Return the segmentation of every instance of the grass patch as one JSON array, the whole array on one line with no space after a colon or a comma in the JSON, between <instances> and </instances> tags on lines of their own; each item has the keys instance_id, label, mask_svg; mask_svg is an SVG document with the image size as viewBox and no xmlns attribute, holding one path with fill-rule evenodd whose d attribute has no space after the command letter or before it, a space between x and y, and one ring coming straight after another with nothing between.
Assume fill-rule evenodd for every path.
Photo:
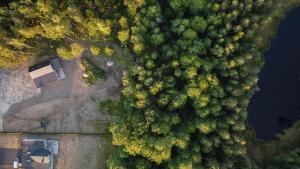
<instances>
[{"instance_id":1,"label":"grass patch","mask_svg":"<svg viewBox=\"0 0 300 169\"><path fill-rule=\"evenodd\" d=\"M125 111L122 101L117 100L107 99L108 100L101 101L98 103L97 108L98 111L103 113L104 114L116 115L120 114L120 113Z\"/></svg>"},{"instance_id":2,"label":"grass patch","mask_svg":"<svg viewBox=\"0 0 300 169\"><path fill-rule=\"evenodd\" d=\"M82 58L80 62L80 65L84 72L83 76L83 80L85 81L88 86L91 86L95 84L97 80L101 79L105 79L105 71L102 69L93 64L91 61L86 58Z\"/></svg>"}]
</instances>

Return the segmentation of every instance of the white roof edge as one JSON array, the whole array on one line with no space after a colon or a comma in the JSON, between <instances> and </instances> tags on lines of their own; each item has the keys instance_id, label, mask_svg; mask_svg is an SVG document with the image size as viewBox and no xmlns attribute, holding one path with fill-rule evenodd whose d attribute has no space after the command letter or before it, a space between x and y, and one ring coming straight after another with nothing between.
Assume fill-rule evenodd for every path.
<instances>
[{"instance_id":1,"label":"white roof edge","mask_svg":"<svg viewBox=\"0 0 300 169\"><path fill-rule=\"evenodd\" d=\"M31 72L29 72L30 75L32 79L34 79L41 76L54 72L54 70L51 65L47 65L47 66L40 68Z\"/></svg>"}]
</instances>

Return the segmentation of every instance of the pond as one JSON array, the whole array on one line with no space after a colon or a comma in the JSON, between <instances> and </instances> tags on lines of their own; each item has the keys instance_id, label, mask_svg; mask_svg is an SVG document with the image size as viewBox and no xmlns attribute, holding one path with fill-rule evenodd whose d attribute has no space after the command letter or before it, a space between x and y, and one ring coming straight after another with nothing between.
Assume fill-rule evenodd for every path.
<instances>
[{"instance_id":1,"label":"pond","mask_svg":"<svg viewBox=\"0 0 300 169\"><path fill-rule=\"evenodd\" d=\"M280 133L284 129L292 125L295 121L299 119L300 113L300 19L300 9L299 7L289 11L286 17L287 18L280 22L276 38L272 40L269 51L265 53L265 65L260 74L258 85L260 89L251 99L248 109L248 122L250 126L256 130L256 138L264 140L276 139L276 133Z\"/></svg>"},{"instance_id":2,"label":"pond","mask_svg":"<svg viewBox=\"0 0 300 169\"><path fill-rule=\"evenodd\" d=\"M5 6L7 6L9 4L10 0L0 0L0 7Z\"/></svg>"}]
</instances>

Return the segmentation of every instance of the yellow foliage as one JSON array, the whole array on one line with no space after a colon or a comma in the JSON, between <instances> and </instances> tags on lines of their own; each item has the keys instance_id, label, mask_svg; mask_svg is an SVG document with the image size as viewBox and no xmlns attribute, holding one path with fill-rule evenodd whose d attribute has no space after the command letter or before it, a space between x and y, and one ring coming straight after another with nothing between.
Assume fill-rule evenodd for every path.
<instances>
[{"instance_id":1,"label":"yellow foliage","mask_svg":"<svg viewBox=\"0 0 300 169\"><path fill-rule=\"evenodd\" d=\"M143 44L134 44L133 49L136 54L141 54L141 52L142 52L144 48Z\"/></svg>"},{"instance_id":2,"label":"yellow foliage","mask_svg":"<svg viewBox=\"0 0 300 169\"><path fill-rule=\"evenodd\" d=\"M121 27L122 29L123 27L123 29L128 27L128 22L126 17L125 16L121 16L121 17L118 22Z\"/></svg>"},{"instance_id":3,"label":"yellow foliage","mask_svg":"<svg viewBox=\"0 0 300 169\"><path fill-rule=\"evenodd\" d=\"M96 47L97 46L93 46L90 48L90 52L94 55L99 55L100 53L100 48Z\"/></svg>"},{"instance_id":4,"label":"yellow foliage","mask_svg":"<svg viewBox=\"0 0 300 169\"><path fill-rule=\"evenodd\" d=\"M110 57L111 56L113 55L114 51L111 47L105 47L104 51L106 55Z\"/></svg>"},{"instance_id":5,"label":"yellow foliage","mask_svg":"<svg viewBox=\"0 0 300 169\"><path fill-rule=\"evenodd\" d=\"M129 76L127 71L125 71L123 72L122 83L124 87L125 85L125 87L129 86Z\"/></svg>"},{"instance_id":6,"label":"yellow foliage","mask_svg":"<svg viewBox=\"0 0 300 169\"><path fill-rule=\"evenodd\" d=\"M217 77L214 75L209 74L209 75L206 76L207 79L211 87L214 87L219 85L219 81Z\"/></svg>"},{"instance_id":7,"label":"yellow foliage","mask_svg":"<svg viewBox=\"0 0 300 169\"><path fill-rule=\"evenodd\" d=\"M82 54L80 53L82 53L84 49L83 46L79 45L81 44L76 43L72 43L70 46L71 48L71 52L74 57L78 57L78 56Z\"/></svg>"},{"instance_id":8,"label":"yellow foliage","mask_svg":"<svg viewBox=\"0 0 300 169\"><path fill-rule=\"evenodd\" d=\"M227 54L229 54L233 52L234 52L235 49L233 44L232 43L228 43L230 44L226 45L225 49L224 49Z\"/></svg>"},{"instance_id":9,"label":"yellow foliage","mask_svg":"<svg viewBox=\"0 0 300 169\"><path fill-rule=\"evenodd\" d=\"M84 49L80 44L76 43L72 43L70 46L71 49L68 49L64 47L58 48L56 50L58 55L62 58L66 60L70 60L76 57L80 56Z\"/></svg>"},{"instance_id":10,"label":"yellow foliage","mask_svg":"<svg viewBox=\"0 0 300 169\"><path fill-rule=\"evenodd\" d=\"M194 79L197 75L197 68L193 67L189 67L187 70L187 75L189 79Z\"/></svg>"},{"instance_id":11,"label":"yellow foliage","mask_svg":"<svg viewBox=\"0 0 300 169\"><path fill-rule=\"evenodd\" d=\"M189 88L187 92L187 95L192 98L199 98L201 94L201 90L200 90L197 88L192 87L194 88Z\"/></svg>"},{"instance_id":12,"label":"yellow foliage","mask_svg":"<svg viewBox=\"0 0 300 169\"><path fill-rule=\"evenodd\" d=\"M118 38L122 43L128 40L129 36L129 31L127 30L121 30L123 31L119 31L118 34Z\"/></svg>"},{"instance_id":13,"label":"yellow foliage","mask_svg":"<svg viewBox=\"0 0 300 169\"><path fill-rule=\"evenodd\" d=\"M208 82L205 80L200 80L199 86L202 91L207 89L209 86Z\"/></svg>"},{"instance_id":14,"label":"yellow foliage","mask_svg":"<svg viewBox=\"0 0 300 169\"><path fill-rule=\"evenodd\" d=\"M144 108L146 104L147 94L143 92L137 92L135 96L137 100L136 102L136 106L139 108Z\"/></svg>"},{"instance_id":15,"label":"yellow foliage","mask_svg":"<svg viewBox=\"0 0 300 169\"><path fill-rule=\"evenodd\" d=\"M178 60L173 60L171 63L172 68L173 67L175 67L179 66L179 64Z\"/></svg>"},{"instance_id":16,"label":"yellow foliage","mask_svg":"<svg viewBox=\"0 0 300 169\"><path fill-rule=\"evenodd\" d=\"M99 34L105 36L109 36L111 32L111 27L109 23L101 20L95 19L91 19L87 22L86 26L87 26L89 36L99 36Z\"/></svg>"},{"instance_id":17,"label":"yellow foliage","mask_svg":"<svg viewBox=\"0 0 300 169\"><path fill-rule=\"evenodd\" d=\"M230 69L236 67L237 63L233 60L231 60L230 62L229 60L228 67Z\"/></svg>"},{"instance_id":18,"label":"yellow foliage","mask_svg":"<svg viewBox=\"0 0 300 169\"><path fill-rule=\"evenodd\" d=\"M127 8L129 12L131 15L135 15L138 8L142 6L144 4L145 0L124 0L124 5L128 7Z\"/></svg>"},{"instance_id":19,"label":"yellow foliage","mask_svg":"<svg viewBox=\"0 0 300 169\"><path fill-rule=\"evenodd\" d=\"M153 95L157 94L158 92L162 90L163 86L163 82L157 82L149 88L149 92Z\"/></svg>"}]
</instances>

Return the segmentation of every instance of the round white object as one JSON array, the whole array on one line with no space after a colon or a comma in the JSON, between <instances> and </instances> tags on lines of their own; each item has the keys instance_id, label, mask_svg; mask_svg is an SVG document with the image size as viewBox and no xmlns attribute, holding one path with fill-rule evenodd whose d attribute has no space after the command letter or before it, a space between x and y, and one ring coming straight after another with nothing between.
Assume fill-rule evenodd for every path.
<instances>
[{"instance_id":1,"label":"round white object","mask_svg":"<svg viewBox=\"0 0 300 169\"><path fill-rule=\"evenodd\" d=\"M88 74L83 73L83 77L89 77Z\"/></svg>"},{"instance_id":2,"label":"round white object","mask_svg":"<svg viewBox=\"0 0 300 169\"><path fill-rule=\"evenodd\" d=\"M109 67L113 66L114 64L115 63L111 60L107 61L106 65Z\"/></svg>"}]
</instances>

